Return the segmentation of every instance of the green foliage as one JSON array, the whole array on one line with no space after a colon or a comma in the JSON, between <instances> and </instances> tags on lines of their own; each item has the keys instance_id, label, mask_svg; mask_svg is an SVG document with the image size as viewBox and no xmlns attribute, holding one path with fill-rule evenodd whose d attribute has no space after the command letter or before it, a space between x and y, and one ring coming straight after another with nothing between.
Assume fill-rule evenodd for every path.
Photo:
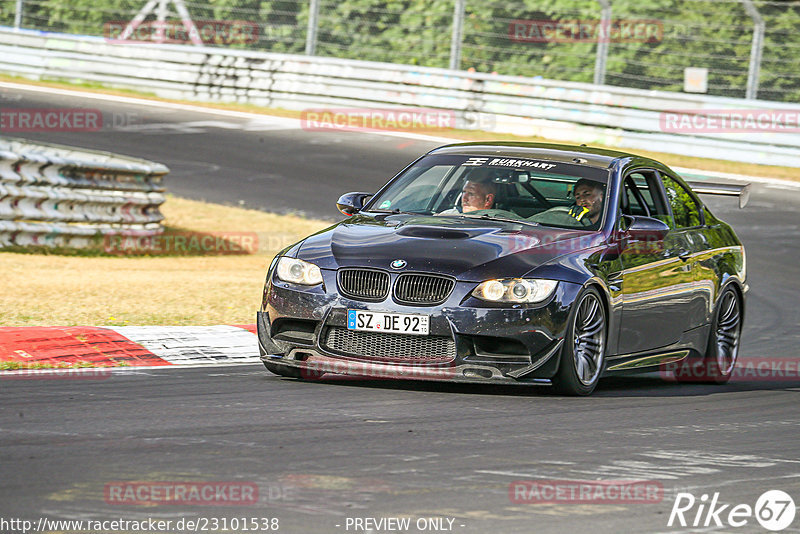
<instances>
[{"instance_id":1,"label":"green foliage","mask_svg":"<svg viewBox=\"0 0 800 534\"><path fill-rule=\"evenodd\" d=\"M611 0L613 21L639 21L659 30L656 39L612 39L608 46L606 84L638 88L682 91L685 67L705 67L709 69L709 94L742 97L745 93L753 32L753 21L739 0ZM460 68L482 72L587 82L593 81L598 44L592 40L547 40L541 43L519 38L520 25L514 21L581 21L590 25L600 20L601 9L599 0L466 0ZM449 66L454 0L319 0L317 55L436 67ZM304 53L311 0L203 0L186 4L195 20L244 20L259 24L260 34L257 42L239 46L286 53ZM766 24L759 97L773 100L800 101L800 31L800 5L794 2L755 2ZM146 2L142 0L25 0L24 27L102 36L107 21L129 21ZM13 23L14 0L0 0L0 24Z\"/></svg>"},{"instance_id":2,"label":"green foliage","mask_svg":"<svg viewBox=\"0 0 800 534\"><path fill-rule=\"evenodd\" d=\"M308 20L308 3L304 2L275 0L275 1L266 0L258 2L258 20L261 24L261 38L258 45L273 52L290 53L303 53L305 48L306 28Z\"/></svg>"},{"instance_id":3,"label":"green foliage","mask_svg":"<svg viewBox=\"0 0 800 534\"><path fill-rule=\"evenodd\" d=\"M537 24L553 20L599 20L600 12L598 3L593 0L526 0L522 2L512 3L495 0L483 2L473 0L467 3L465 26L462 68L473 68L477 71L575 81L591 82L593 75L595 44L583 42L529 42L518 36L518 28L525 28L525 21L533 21Z\"/></svg>"},{"instance_id":4,"label":"green foliage","mask_svg":"<svg viewBox=\"0 0 800 534\"><path fill-rule=\"evenodd\" d=\"M431 0L398 0L383 2L372 0L350 0L342 2L328 0L321 2L319 19L318 46L318 55L439 67L447 67L449 59L453 6L448 2L435 2Z\"/></svg>"},{"instance_id":5,"label":"green foliage","mask_svg":"<svg viewBox=\"0 0 800 534\"><path fill-rule=\"evenodd\" d=\"M771 100L800 101L800 71L798 63L798 59L800 48L800 33L798 29L800 25L800 5L785 3L772 3L758 7L765 19L766 31L764 49L761 67L759 98Z\"/></svg>"},{"instance_id":6,"label":"green foliage","mask_svg":"<svg viewBox=\"0 0 800 534\"><path fill-rule=\"evenodd\" d=\"M107 23L111 23L131 20L140 7L140 2L133 0L108 0L104 1L86 0L46 0L38 2L25 2L23 25L29 28L32 21L38 21L36 25L39 29L87 35L104 35L104 28Z\"/></svg>"},{"instance_id":7,"label":"green foliage","mask_svg":"<svg viewBox=\"0 0 800 534\"><path fill-rule=\"evenodd\" d=\"M13 25L14 20L15 16L16 4L14 0L0 0L0 25L10 26Z\"/></svg>"}]
</instances>

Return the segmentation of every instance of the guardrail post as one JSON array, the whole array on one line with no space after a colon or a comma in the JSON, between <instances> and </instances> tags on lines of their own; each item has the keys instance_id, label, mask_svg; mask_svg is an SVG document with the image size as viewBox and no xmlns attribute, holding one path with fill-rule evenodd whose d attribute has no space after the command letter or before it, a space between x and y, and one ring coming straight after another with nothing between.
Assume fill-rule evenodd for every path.
<instances>
[{"instance_id":1,"label":"guardrail post","mask_svg":"<svg viewBox=\"0 0 800 534\"><path fill-rule=\"evenodd\" d=\"M754 25L746 90L746 99L756 99L759 87L760 67L762 56L764 41L765 25L764 21L759 12L751 0L742 0L745 9L753 21Z\"/></svg>"},{"instance_id":2,"label":"guardrail post","mask_svg":"<svg viewBox=\"0 0 800 534\"><path fill-rule=\"evenodd\" d=\"M612 11L610 0L598 0L601 6L601 19L597 34L597 49L593 83L597 85L601 85L605 83L605 78L610 36L610 30Z\"/></svg>"},{"instance_id":3,"label":"guardrail post","mask_svg":"<svg viewBox=\"0 0 800 534\"><path fill-rule=\"evenodd\" d=\"M16 9L14 23L14 28L19 29L21 28L23 9L23 0L16 0Z\"/></svg>"},{"instance_id":4,"label":"guardrail post","mask_svg":"<svg viewBox=\"0 0 800 534\"><path fill-rule=\"evenodd\" d=\"M318 21L320 5L320 0L310 0L309 7L309 13L307 33L305 52L306 55L315 55L316 51L317 39Z\"/></svg>"},{"instance_id":5,"label":"guardrail post","mask_svg":"<svg viewBox=\"0 0 800 534\"><path fill-rule=\"evenodd\" d=\"M453 70L460 70L461 50L463 31L463 26L466 0L455 0L454 7L454 13L452 33L451 44L449 68Z\"/></svg>"}]
</instances>

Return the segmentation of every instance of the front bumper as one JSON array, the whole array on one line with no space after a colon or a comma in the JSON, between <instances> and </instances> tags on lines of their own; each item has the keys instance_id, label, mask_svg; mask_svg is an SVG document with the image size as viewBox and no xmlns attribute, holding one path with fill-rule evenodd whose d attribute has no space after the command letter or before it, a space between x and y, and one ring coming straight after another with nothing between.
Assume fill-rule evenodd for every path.
<instances>
[{"instance_id":1,"label":"front bumper","mask_svg":"<svg viewBox=\"0 0 800 534\"><path fill-rule=\"evenodd\" d=\"M477 284L458 282L448 301L438 306L415 307L398 304L389 297L385 302L367 302L351 300L336 293L335 279L326 280L327 291L320 288L304 288L272 279L266 284L262 309L257 314L257 327L261 360L287 369L298 369L301 377L312 379L329 374L373 378L427 380L456 382L548 385L552 376L557 372L560 352L572 304L580 289L579 285L561 282L551 298L537 307L516 306L500 307L469 306L476 302L468 295ZM430 335L455 340L455 352L451 361L443 362L385 360L365 354L344 354L335 352L325 345L327 328L346 328L346 313L349 308L386 312L426 314L430 316ZM378 334L382 336L394 336L398 334Z\"/></svg>"}]
</instances>

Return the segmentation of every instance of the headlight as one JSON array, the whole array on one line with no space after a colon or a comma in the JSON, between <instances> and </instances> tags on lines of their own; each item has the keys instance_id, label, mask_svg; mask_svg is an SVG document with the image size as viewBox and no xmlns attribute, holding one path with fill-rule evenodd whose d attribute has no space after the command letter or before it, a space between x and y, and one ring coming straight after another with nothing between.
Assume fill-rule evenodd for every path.
<instances>
[{"instance_id":1,"label":"headlight","mask_svg":"<svg viewBox=\"0 0 800 534\"><path fill-rule=\"evenodd\" d=\"M277 275L280 280L292 283L306 285L316 285L322 283L322 277L320 269L315 265L302 260L285 257L281 257L278 261L277 270Z\"/></svg>"},{"instance_id":2,"label":"headlight","mask_svg":"<svg viewBox=\"0 0 800 534\"><path fill-rule=\"evenodd\" d=\"M540 279L504 279L500 280L490 280L482 282L471 294L482 300L493 302L526 303L534 303L543 301L551 295L557 286L558 282L554 280Z\"/></svg>"}]
</instances>

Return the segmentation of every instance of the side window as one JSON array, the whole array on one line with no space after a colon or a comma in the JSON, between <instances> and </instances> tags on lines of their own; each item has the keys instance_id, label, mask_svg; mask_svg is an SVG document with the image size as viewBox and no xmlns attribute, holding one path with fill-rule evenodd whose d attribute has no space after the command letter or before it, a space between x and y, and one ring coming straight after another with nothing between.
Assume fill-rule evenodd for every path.
<instances>
[{"instance_id":1,"label":"side window","mask_svg":"<svg viewBox=\"0 0 800 534\"><path fill-rule=\"evenodd\" d=\"M701 226L701 219L700 208L697 203L683 186L675 180L666 175L662 175L663 182L667 197L667 200L671 208L676 228L687 228Z\"/></svg>"},{"instance_id":2,"label":"side window","mask_svg":"<svg viewBox=\"0 0 800 534\"><path fill-rule=\"evenodd\" d=\"M647 216L659 219L665 222L669 222L669 214L661 198L657 177L653 171L638 171L629 174L625 179L623 189L624 196L621 203L623 214Z\"/></svg>"}]
</instances>

